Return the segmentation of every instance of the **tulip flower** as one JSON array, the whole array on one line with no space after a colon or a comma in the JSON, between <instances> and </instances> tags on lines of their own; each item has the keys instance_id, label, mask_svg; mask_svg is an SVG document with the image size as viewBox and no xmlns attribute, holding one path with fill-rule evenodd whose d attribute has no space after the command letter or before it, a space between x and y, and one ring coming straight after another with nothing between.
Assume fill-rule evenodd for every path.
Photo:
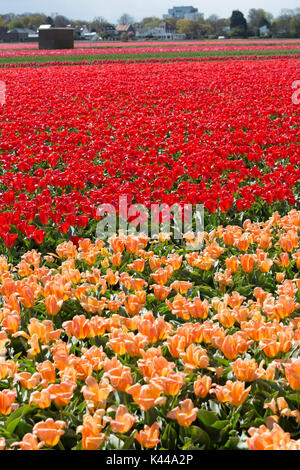
<instances>
[{"instance_id":1,"label":"tulip flower","mask_svg":"<svg viewBox=\"0 0 300 470\"><path fill-rule=\"evenodd\" d=\"M168 412L167 417L171 419L176 420L180 426L187 427L191 425L193 421L195 421L197 417L198 408L195 408L193 403L190 399L186 399L186 400L180 402L180 406L175 408Z\"/></svg>"},{"instance_id":2,"label":"tulip flower","mask_svg":"<svg viewBox=\"0 0 300 470\"><path fill-rule=\"evenodd\" d=\"M39 443L37 437L33 434L28 433L23 437L22 441L11 443L11 447L15 446L19 446L21 450L30 450L30 451L34 450L38 450L42 448L44 444L43 441Z\"/></svg>"},{"instance_id":3,"label":"tulip flower","mask_svg":"<svg viewBox=\"0 0 300 470\"><path fill-rule=\"evenodd\" d=\"M124 405L120 405L117 410L116 412L115 419L111 419L110 421L110 425L114 433L119 433L123 434L127 432L131 429L133 425L136 421L136 418L128 412L126 407Z\"/></svg>"},{"instance_id":4,"label":"tulip flower","mask_svg":"<svg viewBox=\"0 0 300 470\"><path fill-rule=\"evenodd\" d=\"M300 359L294 359L296 360L292 360L290 364L286 364L285 367L285 375L291 388L296 391L300 391Z\"/></svg>"},{"instance_id":5,"label":"tulip flower","mask_svg":"<svg viewBox=\"0 0 300 470\"><path fill-rule=\"evenodd\" d=\"M8 416L6 415L8 415L19 406L16 402L15 404L16 395L16 391L15 389L11 390L5 389L1 391L0 392L0 415Z\"/></svg>"},{"instance_id":6,"label":"tulip flower","mask_svg":"<svg viewBox=\"0 0 300 470\"><path fill-rule=\"evenodd\" d=\"M145 425L143 430L139 431L141 432L136 431L134 437L139 443L142 447L147 449L155 447L156 445L160 443L159 434L159 427L158 423L154 423L150 428L148 425Z\"/></svg>"},{"instance_id":7,"label":"tulip flower","mask_svg":"<svg viewBox=\"0 0 300 470\"><path fill-rule=\"evenodd\" d=\"M34 425L33 430L33 435L37 436L40 441L44 442L46 446L53 447L57 445L65 431L62 428L66 427L66 423L63 421L55 421L51 418L49 418L45 421L41 421Z\"/></svg>"}]
</instances>

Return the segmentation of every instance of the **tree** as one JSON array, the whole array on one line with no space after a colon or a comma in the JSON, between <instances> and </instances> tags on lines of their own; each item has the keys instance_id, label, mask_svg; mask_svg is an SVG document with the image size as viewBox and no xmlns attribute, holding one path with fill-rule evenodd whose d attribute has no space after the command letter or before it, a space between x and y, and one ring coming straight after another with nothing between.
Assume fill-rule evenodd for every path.
<instances>
[{"instance_id":1,"label":"tree","mask_svg":"<svg viewBox=\"0 0 300 470\"><path fill-rule=\"evenodd\" d=\"M272 14L267 12L263 9L255 9L253 8L249 10L248 17L248 24L251 31L253 35L259 35L259 29L263 26L267 26L270 30L273 17L273 15Z\"/></svg>"},{"instance_id":2,"label":"tree","mask_svg":"<svg viewBox=\"0 0 300 470\"><path fill-rule=\"evenodd\" d=\"M234 10L232 13L230 20L230 28L232 31L232 35L237 36L246 36L247 32L247 22L243 14L243 13L238 10Z\"/></svg>"},{"instance_id":3,"label":"tree","mask_svg":"<svg viewBox=\"0 0 300 470\"><path fill-rule=\"evenodd\" d=\"M177 21L176 26L177 31L181 34L185 34L187 39L193 39L199 37L200 33L200 30L198 22L190 19L181 19Z\"/></svg>"},{"instance_id":4,"label":"tree","mask_svg":"<svg viewBox=\"0 0 300 470\"><path fill-rule=\"evenodd\" d=\"M133 17L126 13L125 13L119 18L118 23L120 25L130 24L134 23L134 21Z\"/></svg>"},{"instance_id":5,"label":"tree","mask_svg":"<svg viewBox=\"0 0 300 470\"><path fill-rule=\"evenodd\" d=\"M25 26L21 18L13 18L8 24L8 29L11 30L15 29L16 28L24 28Z\"/></svg>"},{"instance_id":6,"label":"tree","mask_svg":"<svg viewBox=\"0 0 300 470\"><path fill-rule=\"evenodd\" d=\"M56 15L53 20L56 27L66 27L70 22L70 20L66 17L62 15Z\"/></svg>"}]
</instances>

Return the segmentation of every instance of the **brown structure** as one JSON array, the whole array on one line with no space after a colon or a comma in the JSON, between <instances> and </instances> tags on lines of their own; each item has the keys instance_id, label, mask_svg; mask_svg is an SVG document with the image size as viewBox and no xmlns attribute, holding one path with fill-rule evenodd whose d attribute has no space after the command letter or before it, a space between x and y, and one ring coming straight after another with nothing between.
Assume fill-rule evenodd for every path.
<instances>
[{"instance_id":1,"label":"brown structure","mask_svg":"<svg viewBox=\"0 0 300 470\"><path fill-rule=\"evenodd\" d=\"M123 25L118 25L116 29L118 35L122 35L123 34L127 36L128 38L132 37L131 38L135 36L135 31L134 27L130 24L127 24Z\"/></svg>"},{"instance_id":2,"label":"brown structure","mask_svg":"<svg viewBox=\"0 0 300 470\"><path fill-rule=\"evenodd\" d=\"M74 28L60 28L52 27L45 29L39 29L39 49L49 50L52 49L74 49Z\"/></svg>"}]
</instances>

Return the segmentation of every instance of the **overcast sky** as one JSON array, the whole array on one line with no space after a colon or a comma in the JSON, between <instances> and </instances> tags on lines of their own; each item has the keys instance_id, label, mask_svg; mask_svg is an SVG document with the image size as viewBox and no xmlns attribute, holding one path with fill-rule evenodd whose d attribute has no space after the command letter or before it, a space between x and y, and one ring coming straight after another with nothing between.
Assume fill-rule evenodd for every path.
<instances>
[{"instance_id":1,"label":"overcast sky","mask_svg":"<svg viewBox=\"0 0 300 470\"><path fill-rule=\"evenodd\" d=\"M223 17L229 17L232 10L237 9L241 10L246 16L250 8L263 8L277 16L283 8L287 8L292 9L300 7L300 0L210 0L209 2L202 0L104 0L0 0L0 14L10 12L16 13L33 12L42 12L47 14L58 13L66 16L72 19L82 19L90 20L97 16L101 16L110 21L115 23L122 13L128 13L133 16L136 22L147 16L156 16L160 17L167 12L168 8L175 6L192 5L198 8L199 12L204 13L205 17L214 14Z\"/></svg>"}]
</instances>

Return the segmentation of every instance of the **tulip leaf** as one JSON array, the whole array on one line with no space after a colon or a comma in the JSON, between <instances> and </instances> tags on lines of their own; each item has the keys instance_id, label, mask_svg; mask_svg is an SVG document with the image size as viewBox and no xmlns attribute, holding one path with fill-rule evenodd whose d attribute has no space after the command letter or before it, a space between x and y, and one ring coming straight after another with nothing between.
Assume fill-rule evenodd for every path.
<instances>
[{"instance_id":1,"label":"tulip leaf","mask_svg":"<svg viewBox=\"0 0 300 470\"><path fill-rule=\"evenodd\" d=\"M209 448L211 442L208 434L204 430L199 427L195 426L191 426L189 429L189 434L190 432L192 442L195 444L197 443L198 444L205 446L205 448Z\"/></svg>"},{"instance_id":2,"label":"tulip leaf","mask_svg":"<svg viewBox=\"0 0 300 470\"><path fill-rule=\"evenodd\" d=\"M229 423L229 421L227 420L219 420L221 421L217 421L211 425L211 427L217 430L221 430L225 428Z\"/></svg>"},{"instance_id":3,"label":"tulip leaf","mask_svg":"<svg viewBox=\"0 0 300 470\"><path fill-rule=\"evenodd\" d=\"M134 441L134 436L135 432L136 431L132 432L130 436L128 436L124 442L123 447L122 445L122 450L127 450L133 447L132 446L132 445Z\"/></svg>"},{"instance_id":4,"label":"tulip leaf","mask_svg":"<svg viewBox=\"0 0 300 470\"><path fill-rule=\"evenodd\" d=\"M164 446L169 449L176 449L177 435L176 431L175 430L172 425L172 424L169 423L166 427L166 428L162 436L161 440Z\"/></svg>"},{"instance_id":5,"label":"tulip leaf","mask_svg":"<svg viewBox=\"0 0 300 470\"><path fill-rule=\"evenodd\" d=\"M212 426L218 419L218 414L212 411L202 410L202 409L198 411L197 416L200 421L206 426Z\"/></svg>"},{"instance_id":6,"label":"tulip leaf","mask_svg":"<svg viewBox=\"0 0 300 470\"><path fill-rule=\"evenodd\" d=\"M9 417L6 422L5 426L8 432L13 433L18 425L22 418L29 413L34 409L32 406L28 405L24 405L13 412Z\"/></svg>"}]
</instances>

